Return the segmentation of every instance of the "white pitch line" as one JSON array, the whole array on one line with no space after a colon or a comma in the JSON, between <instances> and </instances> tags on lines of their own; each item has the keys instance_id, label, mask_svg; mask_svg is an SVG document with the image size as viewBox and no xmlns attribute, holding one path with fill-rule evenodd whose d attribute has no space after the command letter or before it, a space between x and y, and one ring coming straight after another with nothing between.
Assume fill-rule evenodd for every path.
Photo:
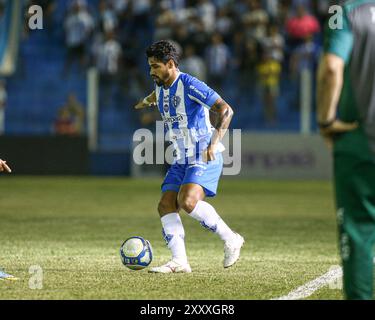
<instances>
[{"instance_id":1,"label":"white pitch line","mask_svg":"<svg viewBox=\"0 0 375 320\"><path fill-rule=\"evenodd\" d=\"M312 295L316 291L325 286L331 283L342 276L342 268L338 266L331 269L323 275L290 292L288 295L277 298L271 300L297 300L306 298Z\"/></svg>"}]
</instances>

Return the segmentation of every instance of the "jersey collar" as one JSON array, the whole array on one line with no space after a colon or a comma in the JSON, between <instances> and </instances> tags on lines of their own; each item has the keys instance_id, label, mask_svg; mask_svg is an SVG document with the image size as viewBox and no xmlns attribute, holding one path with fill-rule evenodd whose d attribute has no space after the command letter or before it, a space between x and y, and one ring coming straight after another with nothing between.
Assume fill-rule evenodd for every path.
<instances>
[{"instance_id":1,"label":"jersey collar","mask_svg":"<svg viewBox=\"0 0 375 320\"><path fill-rule=\"evenodd\" d=\"M164 90L168 90L169 89L179 80L181 73L182 72L178 71L176 78L172 84L168 87L166 89L163 85L162 87Z\"/></svg>"}]
</instances>

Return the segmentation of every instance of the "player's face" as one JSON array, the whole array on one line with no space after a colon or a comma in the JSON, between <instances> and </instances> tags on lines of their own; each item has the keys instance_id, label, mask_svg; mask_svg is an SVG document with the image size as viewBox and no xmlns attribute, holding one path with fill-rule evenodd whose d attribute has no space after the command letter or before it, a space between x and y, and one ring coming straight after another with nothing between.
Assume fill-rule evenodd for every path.
<instances>
[{"instance_id":1,"label":"player's face","mask_svg":"<svg viewBox=\"0 0 375 320\"><path fill-rule=\"evenodd\" d=\"M150 75L154 81L158 86L162 86L167 82L171 75L171 70L170 66L171 62L169 62L166 64L158 60L153 57L152 57L148 59L148 61L150 68Z\"/></svg>"}]
</instances>

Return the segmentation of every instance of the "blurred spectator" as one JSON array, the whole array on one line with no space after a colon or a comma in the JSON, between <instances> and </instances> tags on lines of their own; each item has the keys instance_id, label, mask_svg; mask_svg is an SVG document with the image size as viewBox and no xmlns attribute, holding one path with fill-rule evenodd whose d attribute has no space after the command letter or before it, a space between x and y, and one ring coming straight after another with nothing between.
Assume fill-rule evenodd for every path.
<instances>
[{"instance_id":1,"label":"blurred spectator","mask_svg":"<svg viewBox=\"0 0 375 320\"><path fill-rule=\"evenodd\" d=\"M186 47L190 42L191 44L191 39L188 28L183 24L178 24L180 25L176 25L174 29L175 29L174 33L173 38L182 48Z\"/></svg>"},{"instance_id":2,"label":"blurred spectator","mask_svg":"<svg viewBox=\"0 0 375 320\"><path fill-rule=\"evenodd\" d=\"M263 0L263 6L265 10L266 10L270 17L274 22L277 21L279 13L279 0Z\"/></svg>"},{"instance_id":3,"label":"blurred spectator","mask_svg":"<svg viewBox=\"0 0 375 320\"><path fill-rule=\"evenodd\" d=\"M113 93L112 92L117 86L119 78L119 74L121 66L122 51L120 43L115 39L115 35L113 31L108 31L105 35L104 41L97 46L95 54L96 61L96 65L98 69L100 77L100 86L102 90L103 103L107 106L110 102L110 99Z\"/></svg>"},{"instance_id":4,"label":"blurred spectator","mask_svg":"<svg viewBox=\"0 0 375 320\"><path fill-rule=\"evenodd\" d=\"M122 16L125 12L128 9L130 0L109 0L109 2L112 8L116 14L118 16Z\"/></svg>"},{"instance_id":5,"label":"blurred spectator","mask_svg":"<svg viewBox=\"0 0 375 320\"><path fill-rule=\"evenodd\" d=\"M242 20L245 26L246 30L247 37L255 39L258 41L262 39L262 38L266 36L267 29L267 25L269 21L269 17L267 13L261 6L260 0L248 0L249 10L242 16Z\"/></svg>"},{"instance_id":6,"label":"blurred spectator","mask_svg":"<svg viewBox=\"0 0 375 320\"><path fill-rule=\"evenodd\" d=\"M253 38L247 39L243 31L238 31L234 34L233 41L234 65L237 71L247 76L244 78L248 79L247 75L253 74L256 68L257 58L258 58L257 51L257 43Z\"/></svg>"},{"instance_id":7,"label":"blurred spectator","mask_svg":"<svg viewBox=\"0 0 375 320\"><path fill-rule=\"evenodd\" d=\"M161 5L169 10L170 10L177 16L183 15L183 13L186 8L186 0L162 0L161 3ZM181 18L183 17L180 17L177 19Z\"/></svg>"},{"instance_id":8,"label":"blurred spectator","mask_svg":"<svg viewBox=\"0 0 375 320\"><path fill-rule=\"evenodd\" d=\"M291 17L291 10L290 6L289 1L284 0L279 2L279 11L278 16L276 19L276 23L282 28L282 32L285 37L286 34L286 27L288 19Z\"/></svg>"},{"instance_id":9,"label":"blurred spectator","mask_svg":"<svg viewBox=\"0 0 375 320\"><path fill-rule=\"evenodd\" d=\"M213 3L209 0L198 0L196 7L198 14L198 15L203 23L204 24L205 32L209 33L213 32L215 28L216 10L216 9Z\"/></svg>"},{"instance_id":10,"label":"blurred spectator","mask_svg":"<svg viewBox=\"0 0 375 320\"><path fill-rule=\"evenodd\" d=\"M180 63L180 67L181 71L185 72L205 82L207 81L206 68L206 66L204 60L196 54L196 52L194 46L190 45L189 45L185 47L183 59L181 59Z\"/></svg>"},{"instance_id":11,"label":"blurred spectator","mask_svg":"<svg viewBox=\"0 0 375 320\"><path fill-rule=\"evenodd\" d=\"M291 17L287 22L286 29L287 29L287 33L291 41L291 45L294 47L302 43L304 39L308 37L313 36L320 31L320 26L318 20L313 15L309 14L306 8L302 5L298 5L296 11L296 15Z\"/></svg>"},{"instance_id":12,"label":"blurred spectator","mask_svg":"<svg viewBox=\"0 0 375 320\"><path fill-rule=\"evenodd\" d=\"M197 11L195 8L186 6L192 1L186 0L165 0L161 2L168 8L168 9L172 11L175 17L176 22L180 24L186 24L187 20L194 15L197 15Z\"/></svg>"},{"instance_id":13,"label":"blurred spectator","mask_svg":"<svg viewBox=\"0 0 375 320\"><path fill-rule=\"evenodd\" d=\"M301 90L301 76L305 70L310 71L312 77L314 77L316 68L320 53L320 47L313 40L312 36L305 39L303 44L298 46L294 51L291 57L290 62L290 75L292 82L294 86L295 96L294 102L292 102L289 106L290 109L299 110L299 106Z\"/></svg>"},{"instance_id":14,"label":"blurred spectator","mask_svg":"<svg viewBox=\"0 0 375 320\"><path fill-rule=\"evenodd\" d=\"M268 125L275 126L277 119L277 110L276 106L279 93L279 87L281 70L281 66L280 62L272 58L272 56L265 51L261 50L261 59L257 66L257 71L259 79L259 83L260 93L263 99L264 111L265 120Z\"/></svg>"},{"instance_id":15,"label":"blurred spectator","mask_svg":"<svg viewBox=\"0 0 375 320\"><path fill-rule=\"evenodd\" d=\"M143 37L151 27L152 2L151 0L132 0L130 4L132 23L131 29L135 35Z\"/></svg>"},{"instance_id":16,"label":"blurred spectator","mask_svg":"<svg viewBox=\"0 0 375 320\"><path fill-rule=\"evenodd\" d=\"M0 134L1 136L4 132L5 116L5 110L7 98L7 93L4 81L0 79Z\"/></svg>"},{"instance_id":17,"label":"blurred spectator","mask_svg":"<svg viewBox=\"0 0 375 320\"><path fill-rule=\"evenodd\" d=\"M135 19L146 16L148 16L151 10L152 6L152 1L150 0L131 0L132 12L133 15Z\"/></svg>"},{"instance_id":18,"label":"blurred spectator","mask_svg":"<svg viewBox=\"0 0 375 320\"><path fill-rule=\"evenodd\" d=\"M223 38L219 33L215 33L211 39L211 45L207 49L206 57L206 61L208 68L208 80L210 85L216 89L220 90L223 86L224 81L228 75L230 61L231 57L229 49L227 45L223 42Z\"/></svg>"},{"instance_id":19,"label":"blurred spectator","mask_svg":"<svg viewBox=\"0 0 375 320\"><path fill-rule=\"evenodd\" d=\"M175 18L175 14L174 16L173 11L167 8L163 7L161 7L161 9L160 14L156 17L154 35L154 41L158 41L163 39L167 39L171 38L174 30Z\"/></svg>"},{"instance_id":20,"label":"blurred spectator","mask_svg":"<svg viewBox=\"0 0 375 320\"><path fill-rule=\"evenodd\" d=\"M222 7L218 12L216 20L216 24L215 31L221 34L226 41L229 41L232 35L234 25L232 17L230 16L230 12L228 8L226 7Z\"/></svg>"},{"instance_id":21,"label":"blurred spectator","mask_svg":"<svg viewBox=\"0 0 375 320\"><path fill-rule=\"evenodd\" d=\"M260 42L263 48L263 49L267 54L267 55L281 63L283 62L284 56L284 50L285 42L283 37L279 32L278 26L275 24L270 24L268 27L267 31L267 35Z\"/></svg>"},{"instance_id":22,"label":"blurred spectator","mask_svg":"<svg viewBox=\"0 0 375 320\"><path fill-rule=\"evenodd\" d=\"M118 75L121 65L121 61L122 51L120 43L116 40L114 31L108 31L105 35L104 40L99 44L98 44L96 50L95 48L96 65L101 76L109 76L113 77Z\"/></svg>"},{"instance_id":23,"label":"blurred spectator","mask_svg":"<svg viewBox=\"0 0 375 320\"><path fill-rule=\"evenodd\" d=\"M99 28L103 33L107 32L112 31L117 28L118 24L118 20L117 15L113 8L112 4L107 2L106 0L100 0L98 5L99 9Z\"/></svg>"},{"instance_id":24,"label":"blurred spectator","mask_svg":"<svg viewBox=\"0 0 375 320\"><path fill-rule=\"evenodd\" d=\"M55 121L54 126L54 130L55 134L59 135L63 135L76 136L83 134L84 122L85 113L83 106L79 102L74 94L70 94L67 99L67 103L59 109L58 113L58 117Z\"/></svg>"},{"instance_id":25,"label":"blurred spectator","mask_svg":"<svg viewBox=\"0 0 375 320\"><path fill-rule=\"evenodd\" d=\"M246 100L251 99L254 94L256 82L256 68L258 61L258 47L257 42L252 39L244 40L245 38L243 32L238 31L234 37L234 44L235 62L237 73L238 85L236 86L238 90L237 93L237 103L235 104L241 105L241 98Z\"/></svg>"},{"instance_id":26,"label":"blurred spectator","mask_svg":"<svg viewBox=\"0 0 375 320\"><path fill-rule=\"evenodd\" d=\"M66 38L67 56L66 62L64 70L66 74L69 70L71 66L74 61L78 60L81 66L81 67L85 67L87 63L87 58L88 58L86 50L87 41L88 41L94 29L94 22L93 18L89 12L87 6L86 1L82 0L74 0L71 5L64 22L64 26Z\"/></svg>"},{"instance_id":27,"label":"blurred spectator","mask_svg":"<svg viewBox=\"0 0 375 320\"><path fill-rule=\"evenodd\" d=\"M304 41L304 43L296 48L292 55L290 63L290 73L292 77L297 78L301 74L303 70L309 70L312 72L314 72L320 52L320 48L313 40L312 36L308 36Z\"/></svg>"},{"instance_id":28,"label":"blurred spectator","mask_svg":"<svg viewBox=\"0 0 375 320\"><path fill-rule=\"evenodd\" d=\"M191 16L188 21L189 31L191 42L194 46L198 55L203 56L205 55L207 47L210 41L209 42L210 37L208 33L205 31L205 27L204 24L201 19L197 16Z\"/></svg>"}]
</instances>

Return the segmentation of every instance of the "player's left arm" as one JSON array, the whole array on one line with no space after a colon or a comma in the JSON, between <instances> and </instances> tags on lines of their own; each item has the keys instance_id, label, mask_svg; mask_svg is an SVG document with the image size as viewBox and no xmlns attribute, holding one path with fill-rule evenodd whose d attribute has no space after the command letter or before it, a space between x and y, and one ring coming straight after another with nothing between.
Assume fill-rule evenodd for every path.
<instances>
[{"instance_id":1,"label":"player's left arm","mask_svg":"<svg viewBox=\"0 0 375 320\"><path fill-rule=\"evenodd\" d=\"M11 169L10 168L4 160L0 159L0 172L5 171L9 173L11 173Z\"/></svg>"},{"instance_id":2,"label":"player's left arm","mask_svg":"<svg viewBox=\"0 0 375 320\"><path fill-rule=\"evenodd\" d=\"M317 119L320 129L320 133L327 142L330 147L332 143L332 137L338 133L350 131L356 129L358 125L357 123L347 123L337 119L337 110L343 86L344 78L345 65L349 60L351 55L353 44L353 35L350 29L348 18L345 15L344 19L345 23L344 28L335 30L327 29L325 48L325 52L319 64L317 80Z\"/></svg>"},{"instance_id":3,"label":"player's left arm","mask_svg":"<svg viewBox=\"0 0 375 320\"><path fill-rule=\"evenodd\" d=\"M156 107L156 94L154 90L151 94L146 97L141 101L137 103L134 108L137 109L143 109L149 107Z\"/></svg>"},{"instance_id":4,"label":"player's left arm","mask_svg":"<svg viewBox=\"0 0 375 320\"><path fill-rule=\"evenodd\" d=\"M210 161L215 160L215 155L218 145L224 136L231 122L234 112L232 108L228 105L229 104L220 97L210 109L211 114L210 119L215 130L213 134L209 145L204 156L206 161Z\"/></svg>"}]
</instances>

